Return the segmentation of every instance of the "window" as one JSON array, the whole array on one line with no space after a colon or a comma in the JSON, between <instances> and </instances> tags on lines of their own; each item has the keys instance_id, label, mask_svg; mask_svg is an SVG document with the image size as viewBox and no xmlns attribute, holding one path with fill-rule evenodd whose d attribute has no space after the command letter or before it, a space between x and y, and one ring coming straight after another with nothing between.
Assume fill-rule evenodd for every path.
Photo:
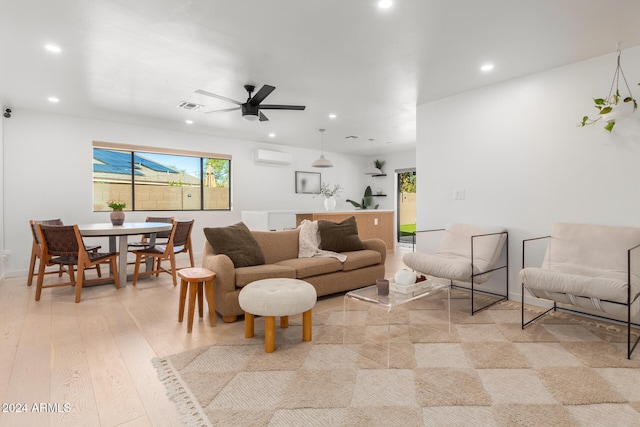
<instances>
[{"instance_id":1,"label":"window","mask_svg":"<svg viewBox=\"0 0 640 427\"><path fill-rule=\"evenodd\" d=\"M230 176L231 156L208 153L201 153L178 150L165 150L107 143L93 142L93 211L109 211L108 202L113 200L125 202L128 210L139 211L223 210L230 210Z\"/></svg>"}]
</instances>

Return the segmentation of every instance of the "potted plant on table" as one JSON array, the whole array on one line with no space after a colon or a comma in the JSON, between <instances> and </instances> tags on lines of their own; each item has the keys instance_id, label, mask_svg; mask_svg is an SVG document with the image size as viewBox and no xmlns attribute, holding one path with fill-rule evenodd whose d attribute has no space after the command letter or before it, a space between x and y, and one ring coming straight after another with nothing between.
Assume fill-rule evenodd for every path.
<instances>
[{"instance_id":1,"label":"potted plant on table","mask_svg":"<svg viewBox=\"0 0 640 427\"><path fill-rule=\"evenodd\" d=\"M121 201L110 201L106 204L113 210L110 214L111 223L115 226L123 225L125 217L125 214L123 210L126 206L126 203Z\"/></svg>"},{"instance_id":2,"label":"potted plant on table","mask_svg":"<svg viewBox=\"0 0 640 427\"><path fill-rule=\"evenodd\" d=\"M337 184L332 187L327 183L323 182L322 181L319 194L323 196L325 200L324 199L324 204L326 211L332 211L335 207L337 202L334 197L335 196L337 197L342 191L342 185Z\"/></svg>"}]
</instances>

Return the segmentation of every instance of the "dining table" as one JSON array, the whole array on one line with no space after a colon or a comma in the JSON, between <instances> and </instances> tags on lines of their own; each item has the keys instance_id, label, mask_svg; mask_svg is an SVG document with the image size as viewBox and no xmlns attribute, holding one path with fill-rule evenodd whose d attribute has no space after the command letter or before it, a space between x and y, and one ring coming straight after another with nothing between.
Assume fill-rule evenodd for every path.
<instances>
[{"instance_id":1,"label":"dining table","mask_svg":"<svg viewBox=\"0 0 640 427\"><path fill-rule=\"evenodd\" d=\"M121 287L126 286L127 280L127 266L128 236L146 234L150 235L148 240L150 247L155 244L156 233L164 231L168 231L172 229L172 223L152 222L129 222L121 225L114 225L110 223L101 223L79 224L78 227L80 234L84 237L108 237L109 241L109 252L114 252L119 251L118 264L118 275ZM120 238L116 247L116 237ZM148 262L147 269L151 268Z\"/></svg>"}]
</instances>

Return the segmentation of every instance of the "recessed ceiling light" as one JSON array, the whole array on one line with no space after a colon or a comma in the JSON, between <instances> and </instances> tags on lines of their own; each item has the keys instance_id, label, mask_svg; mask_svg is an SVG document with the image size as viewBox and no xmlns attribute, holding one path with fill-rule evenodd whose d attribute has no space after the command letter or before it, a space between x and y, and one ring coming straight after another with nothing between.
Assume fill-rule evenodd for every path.
<instances>
[{"instance_id":1,"label":"recessed ceiling light","mask_svg":"<svg viewBox=\"0 0 640 427\"><path fill-rule=\"evenodd\" d=\"M193 124L193 120L188 120L190 119L184 121L186 122L184 123L189 124Z\"/></svg>"},{"instance_id":2,"label":"recessed ceiling light","mask_svg":"<svg viewBox=\"0 0 640 427\"><path fill-rule=\"evenodd\" d=\"M334 119L338 116L336 114L332 113L330 115L329 113L329 117L330 119Z\"/></svg>"},{"instance_id":3,"label":"recessed ceiling light","mask_svg":"<svg viewBox=\"0 0 640 427\"><path fill-rule=\"evenodd\" d=\"M391 7L393 5L393 1L391 0L381 0L379 1L378 2L378 7L382 9L386 9Z\"/></svg>"},{"instance_id":4,"label":"recessed ceiling light","mask_svg":"<svg viewBox=\"0 0 640 427\"><path fill-rule=\"evenodd\" d=\"M481 66L480 70L484 72L488 72L494 69L494 65L489 63Z\"/></svg>"},{"instance_id":5,"label":"recessed ceiling light","mask_svg":"<svg viewBox=\"0 0 640 427\"><path fill-rule=\"evenodd\" d=\"M59 53L61 52L61 48L59 46L50 44L46 44L48 45L45 45L45 49L50 52L55 53Z\"/></svg>"},{"instance_id":6,"label":"recessed ceiling light","mask_svg":"<svg viewBox=\"0 0 640 427\"><path fill-rule=\"evenodd\" d=\"M274 133L269 133L269 135L267 135L271 138L273 138L277 135Z\"/></svg>"},{"instance_id":7,"label":"recessed ceiling light","mask_svg":"<svg viewBox=\"0 0 640 427\"><path fill-rule=\"evenodd\" d=\"M53 97L48 97L48 101L52 103L57 103L59 102L59 98L55 97L51 96Z\"/></svg>"}]
</instances>

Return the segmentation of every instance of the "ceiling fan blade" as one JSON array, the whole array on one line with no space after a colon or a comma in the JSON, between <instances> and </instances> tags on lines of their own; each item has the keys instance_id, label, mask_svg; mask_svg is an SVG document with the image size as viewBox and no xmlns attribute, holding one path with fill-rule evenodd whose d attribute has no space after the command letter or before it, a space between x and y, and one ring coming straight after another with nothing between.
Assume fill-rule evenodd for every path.
<instances>
[{"instance_id":1,"label":"ceiling fan blade","mask_svg":"<svg viewBox=\"0 0 640 427\"><path fill-rule=\"evenodd\" d=\"M259 112L259 121L269 121L269 119L261 112Z\"/></svg>"},{"instance_id":2,"label":"ceiling fan blade","mask_svg":"<svg viewBox=\"0 0 640 427\"><path fill-rule=\"evenodd\" d=\"M249 102L249 104L255 106L260 104L275 88L274 86L267 85L263 85L261 89L253 96Z\"/></svg>"},{"instance_id":3,"label":"ceiling fan blade","mask_svg":"<svg viewBox=\"0 0 640 427\"><path fill-rule=\"evenodd\" d=\"M235 107L231 108L218 110L214 110L205 112L205 114L219 112L226 112L240 110L241 107Z\"/></svg>"},{"instance_id":4,"label":"ceiling fan blade","mask_svg":"<svg viewBox=\"0 0 640 427\"><path fill-rule=\"evenodd\" d=\"M196 93L207 96L219 99L225 101L240 105L243 103L223 96L211 93L210 92L198 89L194 92Z\"/></svg>"},{"instance_id":5,"label":"ceiling fan blade","mask_svg":"<svg viewBox=\"0 0 640 427\"><path fill-rule=\"evenodd\" d=\"M305 110L306 106L288 105L276 105L272 104L270 105L260 105L260 109L283 110Z\"/></svg>"}]
</instances>

